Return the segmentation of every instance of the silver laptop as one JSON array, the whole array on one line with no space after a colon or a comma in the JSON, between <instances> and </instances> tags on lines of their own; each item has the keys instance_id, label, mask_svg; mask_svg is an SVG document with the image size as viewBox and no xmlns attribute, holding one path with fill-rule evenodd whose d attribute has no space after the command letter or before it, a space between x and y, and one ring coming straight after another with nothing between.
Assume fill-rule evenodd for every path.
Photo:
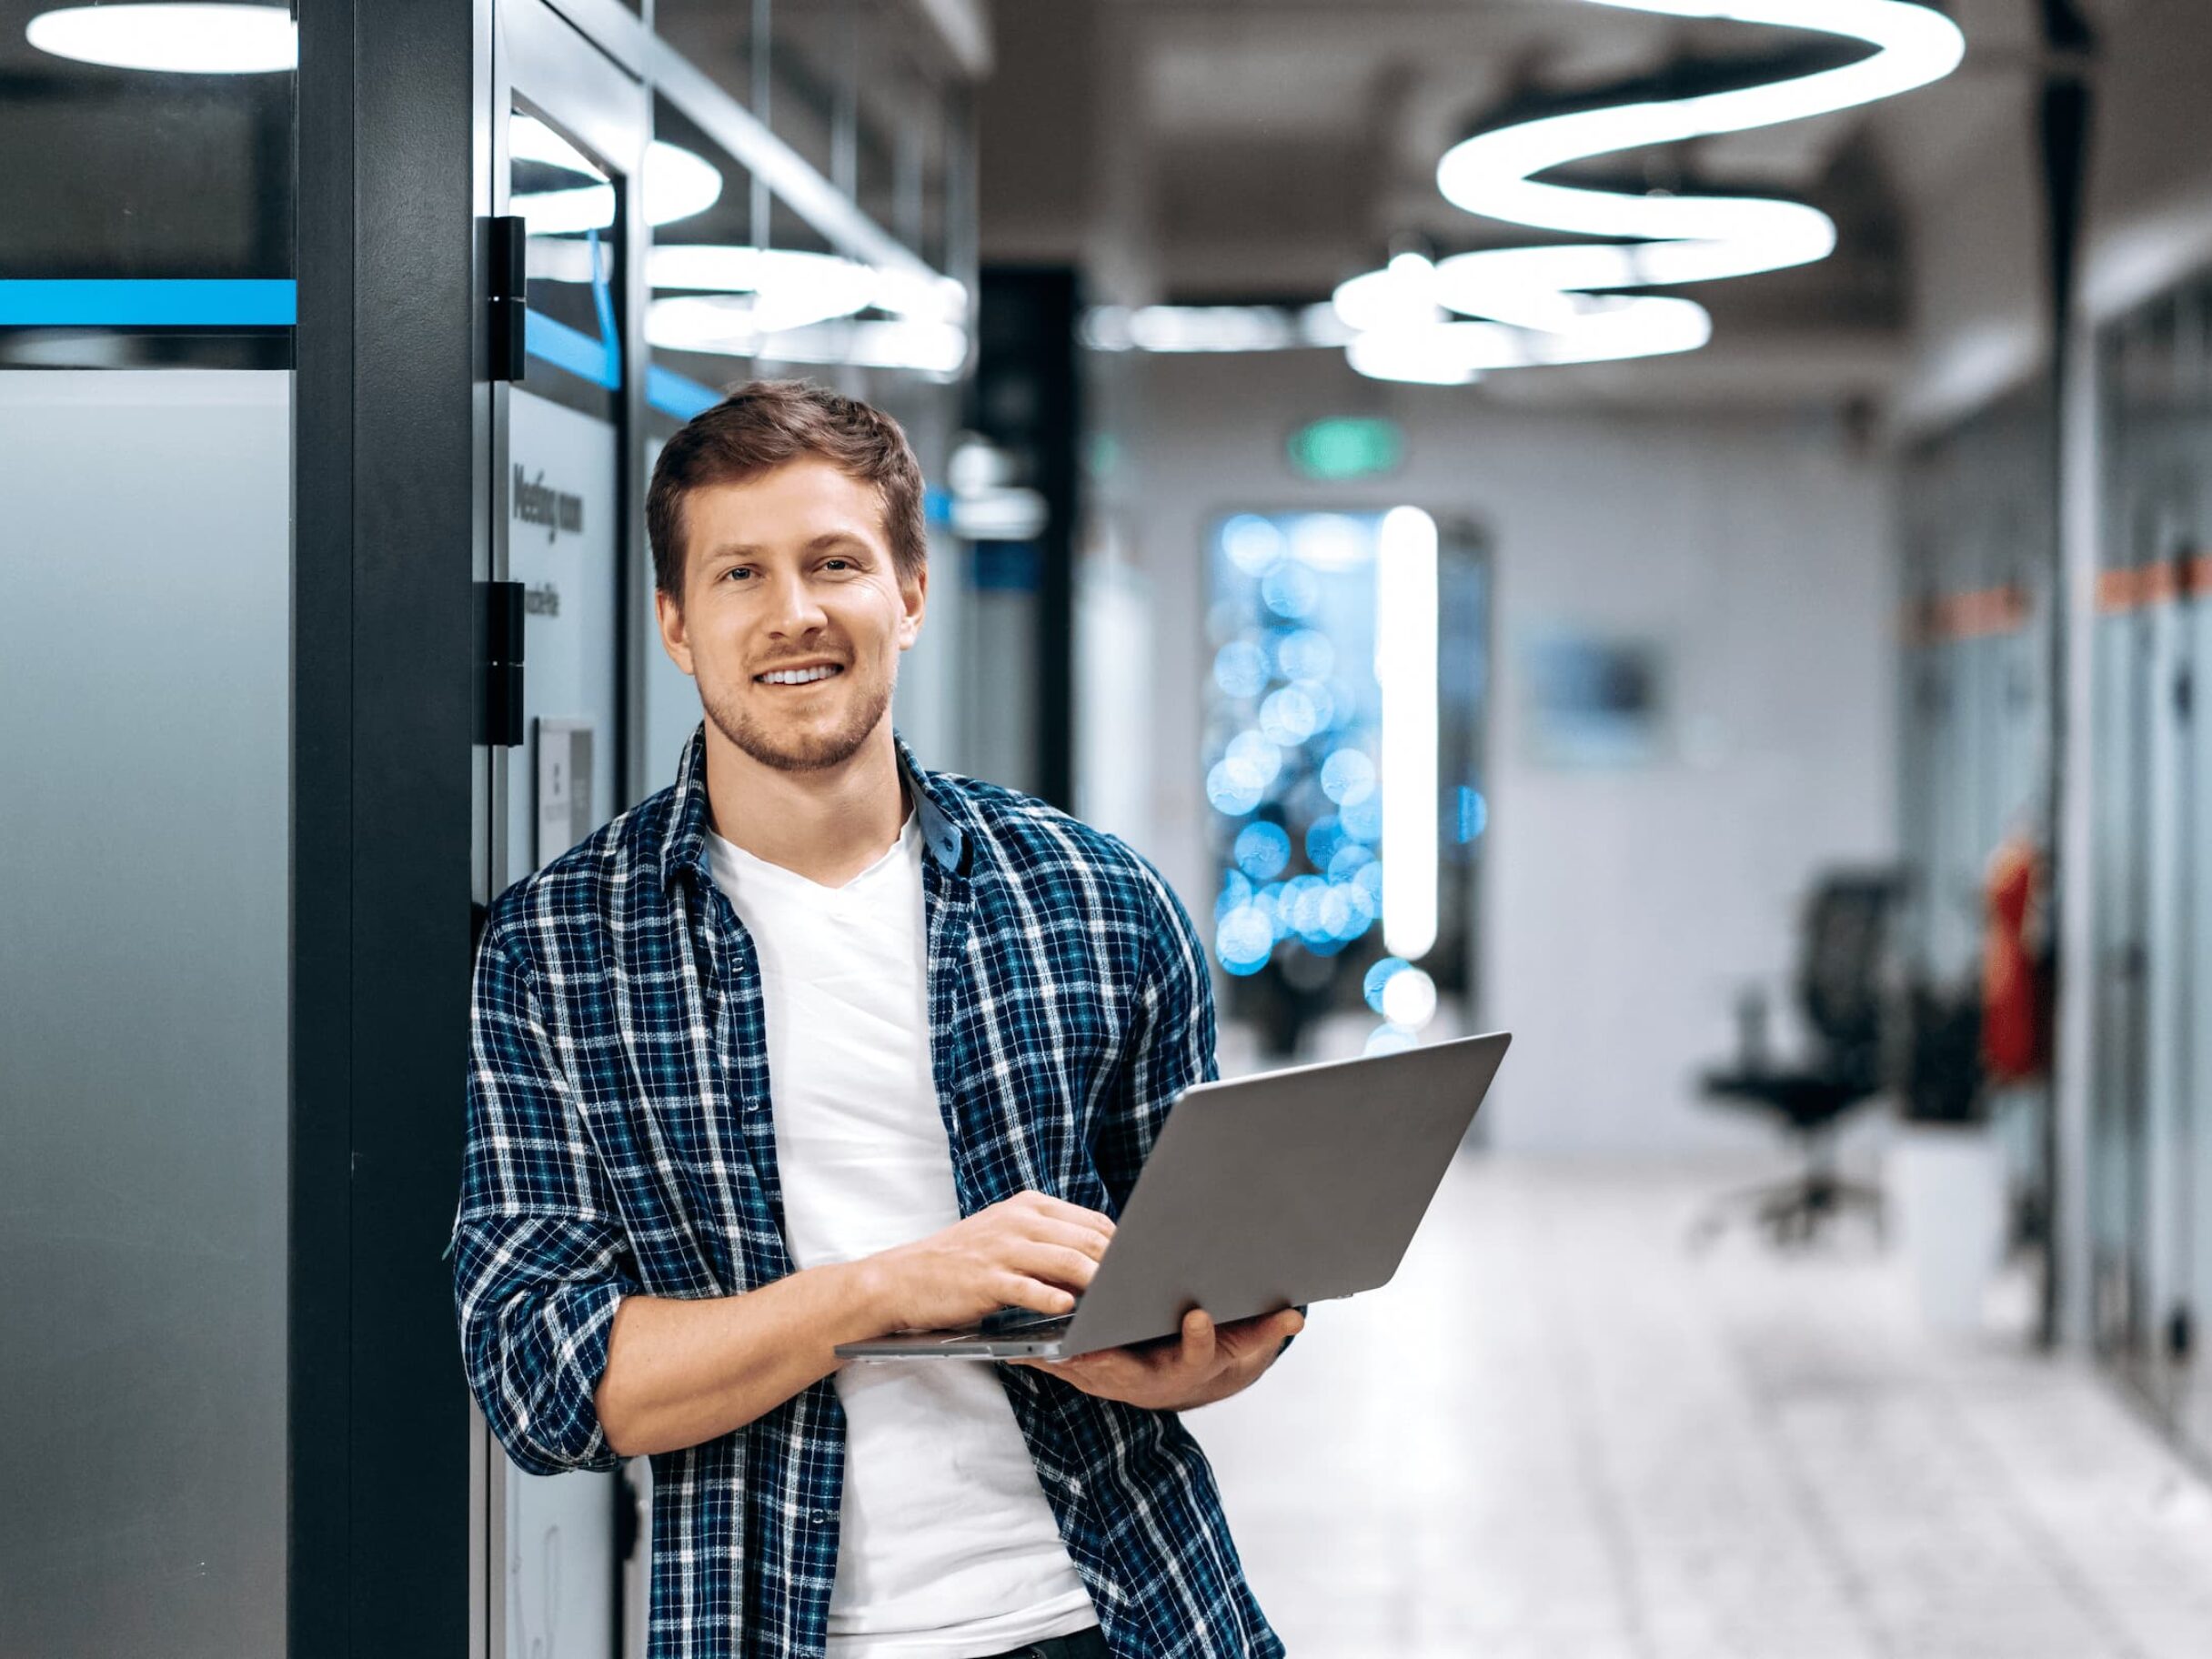
<instances>
[{"instance_id":1,"label":"silver laptop","mask_svg":"<svg viewBox=\"0 0 2212 1659\"><path fill-rule=\"evenodd\" d=\"M1142 1170L1096 1273L1072 1313L1054 1316L1009 1308L968 1329L904 1332L837 1346L838 1356L860 1360L1062 1358L1178 1333L1185 1312L1203 1307L1218 1324L1377 1288L1393 1277L1484 1097L1511 1039L1500 1032L1353 1061L1315 1064L1194 1086L1177 1101Z\"/></svg>"}]
</instances>

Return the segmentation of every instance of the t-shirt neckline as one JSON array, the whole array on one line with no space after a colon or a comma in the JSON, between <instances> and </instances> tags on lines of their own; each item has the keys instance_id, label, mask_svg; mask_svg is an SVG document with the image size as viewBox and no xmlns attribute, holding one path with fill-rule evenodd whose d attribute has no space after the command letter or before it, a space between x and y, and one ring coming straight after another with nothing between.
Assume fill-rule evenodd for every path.
<instances>
[{"instance_id":1,"label":"t-shirt neckline","mask_svg":"<svg viewBox=\"0 0 2212 1659\"><path fill-rule=\"evenodd\" d=\"M875 880L920 840L918 814L910 805L897 838L876 860L840 886L828 886L792 870L757 856L709 829L708 832L712 844L724 859L749 877L757 877L830 902L850 897Z\"/></svg>"}]
</instances>

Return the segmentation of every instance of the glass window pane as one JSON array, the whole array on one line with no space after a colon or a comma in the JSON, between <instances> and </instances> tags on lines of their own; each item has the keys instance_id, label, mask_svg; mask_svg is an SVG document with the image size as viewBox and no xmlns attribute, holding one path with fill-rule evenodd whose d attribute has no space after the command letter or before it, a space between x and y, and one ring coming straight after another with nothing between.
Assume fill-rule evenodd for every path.
<instances>
[{"instance_id":1,"label":"glass window pane","mask_svg":"<svg viewBox=\"0 0 2212 1659\"><path fill-rule=\"evenodd\" d=\"M0 626L9 690L0 714L0 1159L10 1190L0 1210L0 1391L22 1432L0 1440L0 1597L10 1651L55 1654L279 1655L285 1647L290 385L288 371L0 370L0 495L9 512L7 588Z\"/></svg>"},{"instance_id":2,"label":"glass window pane","mask_svg":"<svg viewBox=\"0 0 2212 1659\"><path fill-rule=\"evenodd\" d=\"M756 110L768 100L768 54L756 49L756 43L767 39L769 0L657 0L653 16L653 31L743 106Z\"/></svg>"},{"instance_id":3,"label":"glass window pane","mask_svg":"<svg viewBox=\"0 0 2212 1659\"><path fill-rule=\"evenodd\" d=\"M856 13L850 0L775 0L770 11L769 92L767 114L771 130L825 177L834 177L840 170L840 129L850 132Z\"/></svg>"},{"instance_id":4,"label":"glass window pane","mask_svg":"<svg viewBox=\"0 0 2212 1659\"><path fill-rule=\"evenodd\" d=\"M247 20L251 38L178 37L32 0L0 3L0 496L7 513L0 649L9 689L0 718L0 1163L10 1187L0 1211L0 1391L20 1432L0 1445L0 1638L12 1653L280 1655L286 1649L287 1129L293 74L286 8ZM191 73L96 59L158 64L220 49L236 56Z\"/></svg>"},{"instance_id":5,"label":"glass window pane","mask_svg":"<svg viewBox=\"0 0 2212 1659\"><path fill-rule=\"evenodd\" d=\"M524 378L532 392L598 418L612 419L622 378L618 296L622 290L620 226L625 196L608 169L548 119L518 102L509 122L510 208L527 223L528 363Z\"/></svg>"},{"instance_id":6,"label":"glass window pane","mask_svg":"<svg viewBox=\"0 0 2212 1659\"><path fill-rule=\"evenodd\" d=\"M15 163L0 170L0 365L122 367L187 363L208 367L285 367L288 362L293 229L292 102L289 19L280 8L237 43L162 39L81 10L58 15L50 0L0 0L0 153ZM120 66L99 57L176 61L221 49L242 66L239 73L183 73Z\"/></svg>"}]
</instances>

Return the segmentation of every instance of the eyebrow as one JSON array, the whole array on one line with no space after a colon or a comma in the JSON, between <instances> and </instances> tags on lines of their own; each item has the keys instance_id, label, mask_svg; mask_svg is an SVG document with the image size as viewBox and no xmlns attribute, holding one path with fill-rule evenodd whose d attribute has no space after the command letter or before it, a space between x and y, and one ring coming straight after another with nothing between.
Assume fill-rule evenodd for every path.
<instances>
[{"instance_id":1,"label":"eyebrow","mask_svg":"<svg viewBox=\"0 0 2212 1659\"><path fill-rule=\"evenodd\" d=\"M848 529L840 529L823 533L810 539L801 549L802 554L813 553L836 546L853 546L867 551L872 551L864 538L857 532ZM734 543L710 549L705 557L709 560L758 556L764 550L756 544Z\"/></svg>"}]
</instances>

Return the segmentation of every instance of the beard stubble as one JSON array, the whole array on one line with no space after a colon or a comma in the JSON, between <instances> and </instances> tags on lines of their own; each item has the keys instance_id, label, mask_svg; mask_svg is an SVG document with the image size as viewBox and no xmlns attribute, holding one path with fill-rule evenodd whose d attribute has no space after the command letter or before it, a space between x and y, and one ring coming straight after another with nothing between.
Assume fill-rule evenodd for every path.
<instances>
[{"instance_id":1,"label":"beard stubble","mask_svg":"<svg viewBox=\"0 0 2212 1659\"><path fill-rule=\"evenodd\" d=\"M707 715L726 739L755 762L783 771L795 773L828 769L841 765L860 749L883 719L894 693L894 674L861 688L850 719L828 731L779 733L750 719L740 705L740 696L723 695L701 700Z\"/></svg>"}]
</instances>

